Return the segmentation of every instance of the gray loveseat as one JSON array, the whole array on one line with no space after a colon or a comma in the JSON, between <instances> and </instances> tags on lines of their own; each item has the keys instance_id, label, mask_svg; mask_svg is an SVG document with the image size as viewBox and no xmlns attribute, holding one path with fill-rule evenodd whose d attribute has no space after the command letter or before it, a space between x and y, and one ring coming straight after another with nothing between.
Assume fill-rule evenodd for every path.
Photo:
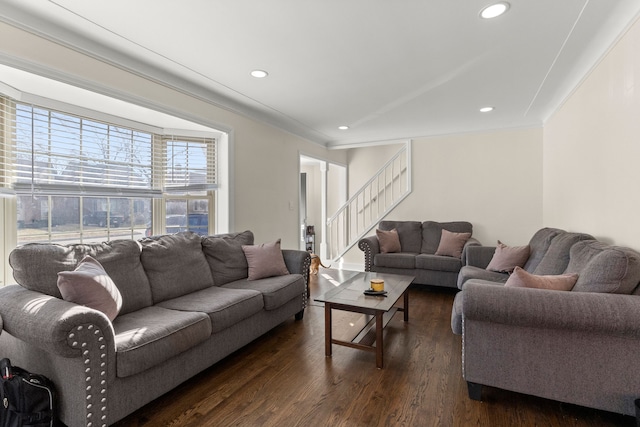
<instances>
[{"instance_id":1,"label":"gray loveseat","mask_svg":"<svg viewBox=\"0 0 640 427\"><path fill-rule=\"evenodd\" d=\"M359 241L358 246L364 253L364 271L411 275L416 277L412 283L456 288L458 274L462 266L466 264L466 255L468 247L481 244L474 238L469 238L464 245L460 258L449 256L435 255L438 249L443 229L455 233L472 233L473 228L471 223L462 221L451 222L419 221L380 221L378 228L386 231L397 229L401 247L400 253L381 253L378 239L375 235L364 238Z\"/></svg>"},{"instance_id":2,"label":"gray loveseat","mask_svg":"<svg viewBox=\"0 0 640 427\"><path fill-rule=\"evenodd\" d=\"M241 245L253 245L253 233L247 232L204 237L189 232L147 238L140 241L120 240L100 244L84 245L29 244L16 248L9 257L17 283L0 289L0 316L4 322L4 332L0 336L0 353L17 365L52 378L59 392L61 420L70 427L108 425L117 421L240 348L291 317L301 318L306 304L310 256L305 251L283 250L284 261L290 274L248 281L248 266ZM112 322L102 312L63 300L57 286L57 272L73 270L87 253L100 262L122 295L122 309Z\"/></svg>"},{"instance_id":3,"label":"gray loveseat","mask_svg":"<svg viewBox=\"0 0 640 427\"><path fill-rule=\"evenodd\" d=\"M462 290L456 296L452 318L452 329L463 336L463 377L468 382L470 398L480 400L484 385L629 415L635 415L634 399L640 398L640 371L634 368L640 349L640 253L628 248L607 245L581 233L569 233L555 229L541 229L531 240L531 258L527 263L537 275L578 274L577 282L570 291L565 291L504 286L505 278L501 275L496 282L486 277L493 272L476 272L481 278L470 278L473 268L461 273ZM554 262L551 255L559 257Z\"/></svg>"}]
</instances>

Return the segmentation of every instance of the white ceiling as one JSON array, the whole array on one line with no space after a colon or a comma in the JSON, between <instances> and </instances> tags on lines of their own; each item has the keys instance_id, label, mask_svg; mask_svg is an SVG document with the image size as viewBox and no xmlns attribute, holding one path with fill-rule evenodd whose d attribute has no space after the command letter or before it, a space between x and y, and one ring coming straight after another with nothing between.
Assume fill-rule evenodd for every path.
<instances>
[{"instance_id":1,"label":"white ceiling","mask_svg":"<svg viewBox=\"0 0 640 427\"><path fill-rule=\"evenodd\" d=\"M508 13L491 21L479 18L479 11L492 0L139 0L88 1L84 0L0 0L0 20L51 38L199 96L215 104L271 124L331 148L360 143L486 130L541 126L640 13L640 0L511 0ZM248 74L255 68L270 72L266 79L255 79ZM492 113L479 113L482 106L496 107ZM338 130L339 125L350 125L349 131Z\"/></svg>"}]
</instances>

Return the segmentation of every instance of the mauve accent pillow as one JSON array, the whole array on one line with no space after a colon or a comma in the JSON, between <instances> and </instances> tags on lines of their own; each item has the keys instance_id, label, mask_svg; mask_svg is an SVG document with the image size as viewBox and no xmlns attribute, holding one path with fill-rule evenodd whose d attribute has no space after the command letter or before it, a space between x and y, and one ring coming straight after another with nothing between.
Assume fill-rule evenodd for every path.
<instances>
[{"instance_id":1,"label":"mauve accent pillow","mask_svg":"<svg viewBox=\"0 0 640 427\"><path fill-rule=\"evenodd\" d=\"M578 279L578 274L548 275L534 275L519 267L515 267L514 271L509 277L504 286L511 287L522 287L544 289L552 290L569 291L573 288Z\"/></svg>"},{"instance_id":2,"label":"mauve accent pillow","mask_svg":"<svg viewBox=\"0 0 640 427\"><path fill-rule=\"evenodd\" d=\"M524 267L525 264L529 257L530 252L530 248L528 245L522 246L511 247L504 244L498 240L496 250L489 264L486 268L488 270L500 272L512 272L517 267Z\"/></svg>"},{"instance_id":3,"label":"mauve accent pillow","mask_svg":"<svg viewBox=\"0 0 640 427\"><path fill-rule=\"evenodd\" d=\"M401 246L398 233L395 228L389 231L376 229L376 234L379 242L380 248L380 253L392 253L401 252Z\"/></svg>"},{"instance_id":4,"label":"mauve accent pillow","mask_svg":"<svg viewBox=\"0 0 640 427\"><path fill-rule=\"evenodd\" d=\"M242 248L248 263L248 280L255 280L268 277L278 276L290 274L285 264L280 245L280 238L272 243L268 243L257 245L243 245Z\"/></svg>"},{"instance_id":5,"label":"mauve accent pillow","mask_svg":"<svg viewBox=\"0 0 640 427\"><path fill-rule=\"evenodd\" d=\"M451 232L445 229L442 229L441 237L438 248L436 251L435 255L448 256L457 258L461 258L464 245L471 236L470 232L460 233Z\"/></svg>"},{"instance_id":6,"label":"mauve accent pillow","mask_svg":"<svg viewBox=\"0 0 640 427\"><path fill-rule=\"evenodd\" d=\"M120 292L99 262L90 256L85 256L78 264L75 270L59 272L58 277L57 285L64 300L92 308L101 311L112 321L116 318L122 307L122 298Z\"/></svg>"}]
</instances>

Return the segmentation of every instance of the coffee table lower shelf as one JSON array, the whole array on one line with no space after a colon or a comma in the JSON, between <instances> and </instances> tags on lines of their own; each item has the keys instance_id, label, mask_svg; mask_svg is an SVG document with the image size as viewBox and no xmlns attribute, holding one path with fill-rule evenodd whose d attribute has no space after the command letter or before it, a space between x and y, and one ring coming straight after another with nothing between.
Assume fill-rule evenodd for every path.
<instances>
[{"instance_id":1,"label":"coffee table lower shelf","mask_svg":"<svg viewBox=\"0 0 640 427\"><path fill-rule=\"evenodd\" d=\"M372 352L376 353L376 364L377 368L383 368L384 363L383 358L383 330L397 312L404 312L404 322L408 321L408 293L404 294L404 307L394 307L387 311L375 310L332 303L325 303L325 353L328 358L332 355L332 344L340 345L361 350ZM364 326L358 334L350 341L339 340L332 337L332 309L361 313L373 316Z\"/></svg>"}]
</instances>

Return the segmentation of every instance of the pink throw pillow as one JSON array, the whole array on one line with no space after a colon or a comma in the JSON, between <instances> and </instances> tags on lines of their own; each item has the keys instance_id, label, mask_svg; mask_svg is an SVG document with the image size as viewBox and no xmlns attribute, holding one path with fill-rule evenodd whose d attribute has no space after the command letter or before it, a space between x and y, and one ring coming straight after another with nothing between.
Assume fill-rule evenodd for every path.
<instances>
[{"instance_id":1,"label":"pink throw pillow","mask_svg":"<svg viewBox=\"0 0 640 427\"><path fill-rule=\"evenodd\" d=\"M401 247L400 243L399 236L395 228L389 231L376 229L376 234L379 242L380 248L380 253L390 253L401 252Z\"/></svg>"},{"instance_id":2,"label":"pink throw pillow","mask_svg":"<svg viewBox=\"0 0 640 427\"><path fill-rule=\"evenodd\" d=\"M514 271L509 277L505 285L508 287L522 287L543 289L569 291L573 288L578 279L578 274L550 275L534 275L519 267L515 267Z\"/></svg>"},{"instance_id":3,"label":"pink throw pillow","mask_svg":"<svg viewBox=\"0 0 640 427\"><path fill-rule=\"evenodd\" d=\"M530 246L525 246L509 247L498 240L496 250L489 264L486 268L488 270L500 272L512 272L515 267L523 267L530 255Z\"/></svg>"},{"instance_id":4,"label":"pink throw pillow","mask_svg":"<svg viewBox=\"0 0 640 427\"><path fill-rule=\"evenodd\" d=\"M450 257L461 258L464 245L471 236L470 232L462 233L457 233L442 229L441 237L439 245L436 251L435 255L452 256Z\"/></svg>"},{"instance_id":5,"label":"pink throw pillow","mask_svg":"<svg viewBox=\"0 0 640 427\"><path fill-rule=\"evenodd\" d=\"M64 300L89 307L98 310L102 312L112 321L116 318L122 306L122 297L117 287L99 262L90 256L86 256L77 264L75 271L64 271L58 273L58 278L57 285Z\"/></svg>"},{"instance_id":6,"label":"pink throw pillow","mask_svg":"<svg viewBox=\"0 0 640 427\"><path fill-rule=\"evenodd\" d=\"M242 249L247 260L248 266L248 280L255 280L268 277L279 276L289 274L289 272L284 261L281 249L280 238L272 243L268 243L257 245L242 245Z\"/></svg>"}]
</instances>

